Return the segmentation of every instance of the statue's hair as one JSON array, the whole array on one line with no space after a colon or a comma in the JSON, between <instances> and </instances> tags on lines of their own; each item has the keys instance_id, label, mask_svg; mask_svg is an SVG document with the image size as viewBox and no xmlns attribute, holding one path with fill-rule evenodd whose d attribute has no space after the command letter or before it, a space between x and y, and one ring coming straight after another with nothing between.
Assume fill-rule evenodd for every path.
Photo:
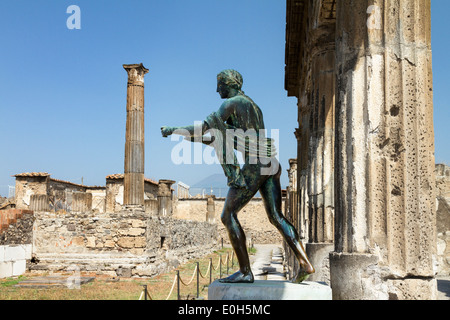
<instances>
[{"instance_id":1,"label":"statue's hair","mask_svg":"<svg viewBox=\"0 0 450 320\"><path fill-rule=\"evenodd\" d=\"M217 75L217 79L223 81L226 85L239 91L241 91L241 90L243 83L243 78L241 74L237 71L232 69L226 69L221 72Z\"/></svg>"}]
</instances>

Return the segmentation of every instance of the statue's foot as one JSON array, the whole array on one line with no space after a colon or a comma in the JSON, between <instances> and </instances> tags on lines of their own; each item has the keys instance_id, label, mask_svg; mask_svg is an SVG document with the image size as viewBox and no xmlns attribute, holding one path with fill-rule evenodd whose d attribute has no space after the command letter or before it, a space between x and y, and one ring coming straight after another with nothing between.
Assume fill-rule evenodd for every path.
<instances>
[{"instance_id":1,"label":"statue's foot","mask_svg":"<svg viewBox=\"0 0 450 320\"><path fill-rule=\"evenodd\" d=\"M219 278L219 282L224 283L253 283L254 281L254 277L251 271L247 273L242 273L240 270L232 275L226 278L220 279Z\"/></svg>"},{"instance_id":2,"label":"statue's foot","mask_svg":"<svg viewBox=\"0 0 450 320\"><path fill-rule=\"evenodd\" d=\"M297 274L292 280L291 282L294 283L298 283L296 284L302 283L302 282L307 280L310 275L310 274L303 270L299 270Z\"/></svg>"},{"instance_id":3,"label":"statue's foot","mask_svg":"<svg viewBox=\"0 0 450 320\"><path fill-rule=\"evenodd\" d=\"M306 281L311 274L315 273L315 271L314 267L310 264L308 263L305 267L301 267L298 271L296 276L295 276L291 282L293 283L297 283L298 284L304 281Z\"/></svg>"}]
</instances>

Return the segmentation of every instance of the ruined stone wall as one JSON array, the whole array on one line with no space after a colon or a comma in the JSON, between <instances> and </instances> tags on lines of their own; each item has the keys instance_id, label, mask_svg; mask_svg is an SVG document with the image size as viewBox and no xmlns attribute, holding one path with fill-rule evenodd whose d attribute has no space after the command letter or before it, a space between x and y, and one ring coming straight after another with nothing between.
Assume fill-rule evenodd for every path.
<instances>
[{"instance_id":1,"label":"ruined stone wall","mask_svg":"<svg viewBox=\"0 0 450 320\"><path fill-rule=\"evenodd\" d=\"M97 213L104 213L106 209L106 188L102 187L98 187L100 188L88 188L85 192L92 194L92 211L96 212Z\"/></svg>"},{"instance_id":2,"label":"ruined stone wall","mask_svg":"<svg viewBox=\"0 0 450 320\"><path fill-rule=\"evenodd\" d=\"M49 176L22 177L16 176L15 195L15 203L17 209L23 209L27 210L30 209L31 200L31 196L35 194L40 194L47 195L49 182Z\"/></svg>"},{"instance_id":3,"label":"ruined stone wall","mask_svg":"<svg viewBox=\"0 0 450 320\"><path fill-rule=\"evenodd\" d=\"M123 203L124 195L124 183L123 174L117 174L113 175L106 176L105 212L118 212L122 210L124 202ZM147 203L148 200L155 200L158 195L158 184L148 179L144 179L144 199L146 206L150 203ZM150 207L149 210L153 210Z\"/></svg>"},{"instance_id":4,"label":"ruined stone wall","mask_svg":"<svg viewBox=\"0 0 450 320\"><path fill-rule=\"evenodd\" d=\"M32 237L34 217L33 212L27 210L17 209L9 209L5 210L0 210L0 221L1 225L0 232L0 245L13 245L32 244Z\"/></svg>"},{"instance_id":5,"label":"ruined stone wall","mask_svg":"<svg viewBox=\"0 0 450 320\"><path fill-rule=\"evenodd\" d=\"M117 213L96 214L92 212L72 213L68 212L61 214L50 212L35 212L35 219L33 237L33 252L35 263L31 265L31 270L63 270L75 266L83 271L89 271L117 276L153 276L189 259L196 258L208 253L217 248L217 231L216 226L205 222L187 221L180 221L170 218L162 218L149 215L140 207L125 209Z\"/></svg>"},{"instance_id":6,"label":"ruined stone wall","mask_svg":"<svg viewBox=\"0 0 450 320\"><path fill-rule=\"evenodd\" d=\"M27 267L30 263L32 247L32 237L34 217L33 212L21 209L9 209L5 210L0 210L0 278L4 278L14 276L20 276L26 271Z\"/></svg>"},{"instance_id":7,"label":"ruined stone wall","mask_svg":"<svg viewBox=\"0 0 450 320\"><path fill-rule=\"evenodd\" d=\"M48 189L46 193L48 196L49 201L50 209L54 211L62 211L60 210L70 211L72 206L73 193L80 192L86 192L86 187L80 185L67 182L53 179L49 179Z\"/></svg>"},{"instance_id":8,"label":"ruined stone wall","mask_svg":"<svg viewBox=\"0 0 450 320\"><path fill-rule=\"evenodd\" d=\"M246 234L247 240L259 244L282 243L282 237L276 228L269 222L262 199L254 198L244 207L238 215L238 218ZM197 221L206 221L207 205L207 199L180 199L174 202L174 218L179 219ZM225 199L220 198L214 200L215 214L215 219L218 229L218 234L219 240L223 238L224 243L229 243L229 238L220 218L223 208Z\"/></svg>"}]
</instances>

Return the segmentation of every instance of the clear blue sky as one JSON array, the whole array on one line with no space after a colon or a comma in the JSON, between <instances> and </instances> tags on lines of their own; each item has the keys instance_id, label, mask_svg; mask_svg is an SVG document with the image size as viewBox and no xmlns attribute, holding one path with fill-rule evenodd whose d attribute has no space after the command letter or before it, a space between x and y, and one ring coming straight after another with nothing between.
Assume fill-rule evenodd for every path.
<instances>
[{"instance_id":1,"label":"clear blue sky","mask_svg":"<svg viewBox=\"0 0 450 320\"><path fill-rule=\"evenodd\" d=\"M283 187L288 183L286 171L289 159L296 157L296 142L293 132L297 125L296 98L287 97L284 85L285 21L285 0L154 0L150 1L56 0L2 0L0 4L0 39L2 46L0 53L0 102L1 120L0 195L7 196L7 185L14 185L13 173L43 171L51 173L52 177L80 183L82 176L86 185L104 185L106 175L123 172L126 110L126 74L121 65L142 62L150 71L145 78L145 176L155 179L167 178L192 184L214 173L223 173L219 165L176 165L171 162L171 151L176 143L161 137L159 128L164 125L189 125L202 120L223 103L216 91L216 74L223 69L232 68L239 70L244 76L244 90L263 110L266 127L280 130L280 160L283 166ZM448 82L450 64L446 54L450 49L448 33L450 25L446 16L450 9L450 0L432 0L435 128L437 162L450 163L450 145L448 132L450 92ZM73 4L81 8L81 30L70 30L66 27L67 7Z\"/></svg>"}]
</instances>

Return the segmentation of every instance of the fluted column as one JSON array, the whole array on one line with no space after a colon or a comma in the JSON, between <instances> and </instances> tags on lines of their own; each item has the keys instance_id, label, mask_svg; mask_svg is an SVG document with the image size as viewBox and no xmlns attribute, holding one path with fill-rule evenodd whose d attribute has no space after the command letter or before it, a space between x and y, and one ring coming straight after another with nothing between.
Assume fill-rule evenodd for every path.
<instances>
[{"instance_id":1,"label":"fluted column","mask_svg":"<svg viewBox=\"0 0 450 320\"><path fill-rule=\"evenodd\" d=\"M73 194L71 211L74 212L87 212L92 210L92 193L78 192L74 192Z\"/></svg>"},{"instance_id":2,"label":"fluted column","mask_svg":"<svg viewBox=\"0 0 450 320\"><path fill-rule=\"evenodd\" d=\"M336 197L335 252L330 255L331 281L334 299L432 299L436 297L436 283L433 270L433 261L436 253L435 216L434 146L430 22L430 0L338 0L337 5L336 50L336 71L337 75L335 193Z\"/></svg>"},{"instance_id":3,"label":"fluted column","mask_svg":"<svg viewBox=\"0 0 450 320\"><path fill-rule=\"evenodd\" d=\"M149 71L141 64L122 65L128 74L127 93L127 107L126 134L125 151L124 174L124 205L140 205L144 206L144 160L145 156L144 147L144 75Z\"/></svg>"},{"instance_id":4,"label":"fluted column","mask_svg":"<svg viewBox=\"0 0 450 320\"><path fill-rule=\"evenodd\" d=\"M49 202L48 195L44 194L34 194L30 196L30 210L37 212L48 212L49 210Z\"/></svg>"}]
</instances>

